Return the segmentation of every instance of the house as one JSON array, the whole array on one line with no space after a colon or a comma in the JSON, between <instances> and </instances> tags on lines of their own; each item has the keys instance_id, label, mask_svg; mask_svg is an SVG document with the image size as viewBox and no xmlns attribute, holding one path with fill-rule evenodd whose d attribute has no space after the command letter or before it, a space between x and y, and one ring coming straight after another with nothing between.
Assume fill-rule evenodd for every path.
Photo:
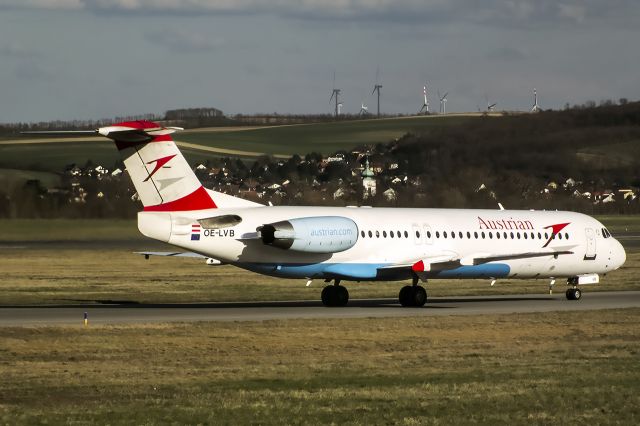
<instances>
[{"instance_id":1,"label":"house","mask_svg":"<svg viewBox=\"0 0 640 426\"><path fill-rule=\"evenodd\" d=\"M390 188L383 192L383 195L386 201L396 201L397 199L397 194L395 190L391 188Z\"/></svg>"}]
</instances>

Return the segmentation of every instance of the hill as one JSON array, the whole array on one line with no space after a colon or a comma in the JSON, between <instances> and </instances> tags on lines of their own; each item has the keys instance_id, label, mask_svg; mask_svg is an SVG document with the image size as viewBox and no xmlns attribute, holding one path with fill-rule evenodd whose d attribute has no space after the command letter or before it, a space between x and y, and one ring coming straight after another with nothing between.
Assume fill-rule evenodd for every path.
<instances>
[{"instance_id":1,"label":"hill","mask_svg":"<svg viewBox=\"0 0 640 426\"><path fill-rule=\"evenodd\" d=\"M326 154L341 150L349 150L358 145L373 145L390 141L401 137L407 133L425 133L437 128L445 128L459 125L470 120L480 120L479 116L449 115L445 116L427 116L349 121L264 127L228 127L186 130L175 135L190 163L203 162L212 157L230 157L253 158L266 154L282 158L297 154L303 155L310 152ZM111 167L120 159L111 142L100 138L26 138L0 141L0 167L58 172L71 163L83 165L89 161Z\"/></svg>"}]
</instances>

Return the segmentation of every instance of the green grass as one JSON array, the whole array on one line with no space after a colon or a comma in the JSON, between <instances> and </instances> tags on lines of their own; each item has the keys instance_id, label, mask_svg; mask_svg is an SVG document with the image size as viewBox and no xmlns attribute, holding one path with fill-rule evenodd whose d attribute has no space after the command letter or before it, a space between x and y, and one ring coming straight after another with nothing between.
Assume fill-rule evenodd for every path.
<instances>
[{"instance_id":1,"label":"green grass","mask_svg":"<svg viewBox=\"0 0 640 426\"><path fill-rule=\"evenodd\" d=\"M637 424L640 420L640 370L637 363L640 345L637 333L640 309L556 313L440 317L436 320L423 318L395 318L284 320L263 322L170 324L120 326L0 328L0 423L5 424L393 424L508 424L512 425L549 424Z\"/></svg>"},{"instance_id":2,"label":"green grass","mask_svg":"<svg viewBox=\"0 0 640 426\"><path fill-rule=\"evenodd\" d=\"M464 121L479 117L451 116L445 117L422 117L350 121L284 126L239 131L183 132L174 135L175 140L211 147L262 153L291 155L296 153L303 155L312 151L330 153L339 150L349 150L360 144L375 144L381 142L388 142L409 132L424 133L436 126L454 126ZM72 142L0 145L0 167L60 172L67 165L73 163L83 166L89 159L108 168L112 166L119 158L117 151L110 141L83 141L79 140ZM209 158L229 156L190 149L183 149L185 155L191 163L202 162Z\"/></svg>"},{"instance_id":3,"label":"green grass","mask_svg":"<svg viewBox=\"0 0 640 426\"><path fill-rule=\"evenodd\" d=\"M48 242L69 241L96 242L123 241L150 241L140 234L137 228L137 221L133 220L101 219L48 219L44 220L38 219L0 219L0 242L31 242L35 241Z\"/></svg>"},{"instance_id":4,"label":"green grass","mask_svg":"<svg viewBox=\"0 0 640 426\"><path fill-rule=\"evenodd\" d=\"M385 143L400 137L409 132L416 133L425 133L437 126L454 126L466 121L480 118L472 117L448 116L450 117L419 117L335 122L304 125L283 126L257 129L247 131L180 133L175 136L176 140L208 146L249 151L264 152L272 154L304 154L314 151L327 154L340 150L348 150L360 144L368 144Z\"/></svg>"},{"instance_id":5,"label":"green grass","mask_svg":"<svg viewBox=\"0 0 640 426\"><path fill-rule=\"evenodd\" d=\"M39 180L45 187L50 188L59 186L61 182L61 176L55 173L33 171L27 170L5 169L0 169L0 188L9 193L16 189L21 187L29 180Z\"/></svg>"}]
</instances>

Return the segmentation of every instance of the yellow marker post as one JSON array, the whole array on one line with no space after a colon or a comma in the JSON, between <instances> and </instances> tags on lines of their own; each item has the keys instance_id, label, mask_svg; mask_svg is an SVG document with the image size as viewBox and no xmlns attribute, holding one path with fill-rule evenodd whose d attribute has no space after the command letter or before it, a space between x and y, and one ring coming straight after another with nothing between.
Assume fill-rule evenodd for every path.
<instances>
[{"instance_id":1,"label":"yellow marker post","mask_svg":"<svg viewBox=\"0 0 640 426\"><path fill-rule=\"evenodd\" d=\"M87 327L88 325L88 313L86 312L84 312L84 326Z\"/></svg>"}]
</instances>

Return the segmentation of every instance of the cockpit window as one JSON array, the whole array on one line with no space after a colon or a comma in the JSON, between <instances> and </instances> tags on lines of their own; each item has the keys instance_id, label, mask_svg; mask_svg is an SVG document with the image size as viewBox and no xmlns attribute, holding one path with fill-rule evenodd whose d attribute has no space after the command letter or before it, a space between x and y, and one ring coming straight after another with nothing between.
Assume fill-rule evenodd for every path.
<instances>
[{"instance_id":1,"label":"cockpit window","mask_svg":"<svg viewBox=\"0 0 640 426\"><path fill-rule=\"evenodd\" d=\"M602 233L604 238L608 238L612 237L611 233L605 228L602 228Z\"/></svg>"}]
</instances>

